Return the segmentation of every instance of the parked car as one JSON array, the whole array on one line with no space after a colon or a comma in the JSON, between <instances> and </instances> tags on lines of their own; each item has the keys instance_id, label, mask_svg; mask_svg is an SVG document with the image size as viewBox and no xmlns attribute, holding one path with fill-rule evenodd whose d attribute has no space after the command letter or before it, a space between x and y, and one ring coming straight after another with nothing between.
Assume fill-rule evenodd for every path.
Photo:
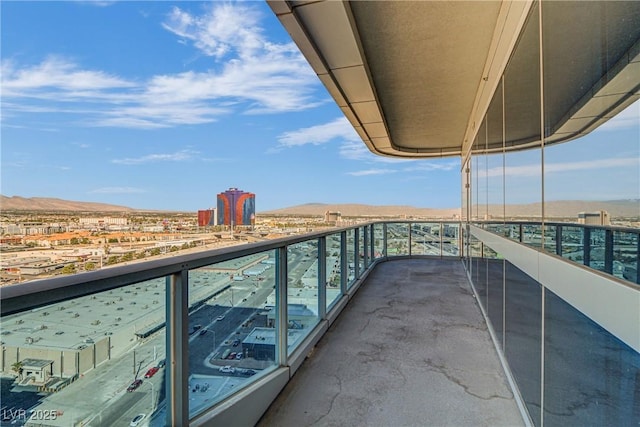
<instances>
[{"instance_id":1,"label":"parked car","mask_svg":"<svg viewBox=\"0 0 640 427\"><path fill-rule=\"evenodd\" d=\"M145 373L144 377L147 378L151 378L159 369L158 367L152 367Z\"/></svg>"},{"instance_id":2,"label":"parked car","mask_svg":"<svg viewBox=\"0 0 640 427\"><path fill-rule=\"evenodd\" d=\"M146 416L146 414L139 414L135 416L130 423L130 427L135 427L139 426Z\"/></svg>"},{"instance_id":3,"label":"parked car","mask_svg":"<svg viewBox=\"0 0 640 427\"><path fill-rule=\"evenodd\" d=\"M224 373L235 373L235 368L230 366L223 366L219 368L219 372Z\"/></svg>"},{"instance_id":4,"label":"parked car","mask_svg":"<svg viewBox=\"0 0 640 427\"><path fill-rule=\"evenodd\" d=\"M207 333L207 329L204 329L200 330L199 336L200 335L205 335Z\"/></svg>"},{"instance_id":5,"label":"parked car","mask_svg":"<svg viewBox=\"0 0 640 427\"><path fill-rule=\"evenodd\" d=\"M157 368L162 368L166 365L166 361L167 360L163 359L161 360L160 360L157 366L159 367Z\"/></svg>"},{"instance_id":6,"label":"parked car","mask_svg":"<svg viewBox=\"0 0 640 427\"><path fill-rule=\"evenodd\" d=\"M227 358L228 359L235 359L237 353L236 352L232 352L232 354L231 352Z\"/></svg>"},{"instance_id":7,"label":"parked car","mask_svg":"<svg viewBox=\"0 0 640 427\"><path fill-rule=\"evenodd\" d=\"M132 392L135 390L142 384L143 380L141 379L137 379L131 383L127 389L127 392Z\"/></svg>"},{"instance_id":8,"label":"parked car","mask_svg":"<svg viewBox=\"0 0 640 427\"><path fill-rule=\"evenodd\" d=\"M216 321L220 321L224 320L225 316L223 315L219 316L216 318Z\"/></svg>"},{"instance_id":9,"label":"parked car","mask_svg":"<svg viewBox=\"0 0 640 427\"><path fill-rule=\"evenodd\" d=\"M238 361L239 360L243 358L243 354L242 352L238 352L235 357Z\"/></svg>"},{"instance_id":10,"label":"parked car","mask_svg":"<svg viewBox=\"0 0 640 427\"><path fill-rule=\"evenodd\" d=\"M239 345L240 344L240 340L239 339L235 339L232 344L233 347L235 347Z\"/></svg>"}]
</instances>

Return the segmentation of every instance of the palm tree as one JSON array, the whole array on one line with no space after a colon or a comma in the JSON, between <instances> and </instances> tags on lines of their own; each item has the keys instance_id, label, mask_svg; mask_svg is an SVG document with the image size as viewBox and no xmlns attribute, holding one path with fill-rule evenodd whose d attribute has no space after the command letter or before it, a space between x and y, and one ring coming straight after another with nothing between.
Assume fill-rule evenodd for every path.
<instances>
[{"instance_id":1,"label":"palm tree","mask_svg":"<svg viewBox=\"0 0 640 427\"><path fill-rule=\"evenodd\" d=\"M22 379L23 367L24 366L23 362L19 361L12 364L12 370L17 374L19 379L21 380Z\"/></svg>"}]
</instances>

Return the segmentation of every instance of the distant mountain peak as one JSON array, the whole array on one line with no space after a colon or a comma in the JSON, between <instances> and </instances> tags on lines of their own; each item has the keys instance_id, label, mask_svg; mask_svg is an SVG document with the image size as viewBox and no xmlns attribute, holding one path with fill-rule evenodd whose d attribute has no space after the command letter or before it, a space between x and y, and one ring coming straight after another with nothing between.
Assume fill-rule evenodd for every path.
<instances>
[{"instance_id":1,"label":"distant mountain peak","mask_svg":"<svg viewBox=\"0 0 640 427\"><path fill-rule=\"evenodd\" d=\"M117 212L134 211L134 209L129 207L95 202L90 202L72 201L55 198L37 197L27 198L19 196L9 196L0 195L0 209L4 211L76 211L99 212Z\"/></svg>"}]
</instances>

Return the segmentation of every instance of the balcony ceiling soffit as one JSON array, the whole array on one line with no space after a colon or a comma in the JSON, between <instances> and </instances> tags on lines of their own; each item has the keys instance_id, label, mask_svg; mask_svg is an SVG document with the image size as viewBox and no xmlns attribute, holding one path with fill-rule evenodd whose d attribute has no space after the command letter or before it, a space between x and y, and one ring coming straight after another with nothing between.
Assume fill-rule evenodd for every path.
<instances>
[{"instance_id":1,"label":"balcony ceiling soffit","mask_svg":"<svg viewBox=\"0 0 640 427\"><path fill-rule=\"evenodd\" d=\"M523 22L527 9L523 4L497 1L422 2L382 1L294 1L268 0L269 4L369 149L376 154L398 157L438 157L462 155L468 150L488 103L486 90L495 90L501 73L515 43L517 21ZM548 100L559 112L552 129L556 133L548 142L567 140L577 136L571 133L580 128L583 135L638 98L637 46L630 49L616 70L594 86L589 93L576 96L577 88L585 88L585 80L550 88L555 98ZM538 74L527 60L521 64L510 63L510 87L518 87L518 96L505 96L511 127L521 130L507 145L507 150L533 146L539 138L539 121L531 120L530 99L539 99ZM575 22L569 2L566 10L556 10L554 18L563 22ZM583 55L573 55L579 63L573 67L588 66L593 57L585 45ZM618 30L622 35L634 32L635 18L621 22L630 28ZM583 40L579 30L572 48L580 51ZM552 51L554 55L565 55L562 50ZM584 116L597 117L591 121L583 120ZM490 142L487 148L494 148L494 143Z\"/></svg>"}]
</instances>

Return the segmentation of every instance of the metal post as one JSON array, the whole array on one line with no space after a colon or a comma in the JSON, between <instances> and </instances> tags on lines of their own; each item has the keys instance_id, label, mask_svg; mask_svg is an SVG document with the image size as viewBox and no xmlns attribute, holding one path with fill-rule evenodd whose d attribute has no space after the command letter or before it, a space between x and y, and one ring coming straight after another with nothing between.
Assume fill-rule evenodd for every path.
<instances>
[{"instance_id":1,"label":"metal post","mask_svg":"<svg viewBox=\"0 0 640 427\"><path fill-rule=\"evenodd\" d=\"M363 262L365 270L366 270L369 264L369 255L368 251L369 243L369 236L367 230L368 230L368 226L363 227L363 246L364 244L363 250L364 262Z\"/></svg>"},{"instance_id":2,"label":"metal post","mask_svg":"<svg viewBox=\"0 0 640 427\"><path fill-rule=\"evenodd\" d=\"M412 223L408 223L408 246L409 248L408 253L411 258L412 252Z\"/></svg>"},{"instance_id":3,"label":"metal post","mask_svg":"<svg viewBox=\"0 0 640 427\"><path fill-rule=\"evenodd\" d=\"M166 332L167 354L166 385L167 407L166 421L167 425L182 427L187 426L189 421L188 380L189 375L188 340L188 271L184 270L166 277Z\"/></svg>"},{"instance_id":4,"label":"metal post","mask_svg":"<svg viewBox=\"0 0 640 427\"><path fill-rule=\"evenodd\" d=\"M354 275L356 279L360 277L359 264L359 229L360 228L356 227L352 230L354 230Z\"/></svg>"},{"instance_id":5,"label":"metal post","mask_svg":"<svg viewBox=\"0 0 640 427\"><path fill-rule=\"evenodd\" d=\"M388 244L387 237L387 222L383 223L383 252L382 254L384 258L386 258L388 253L387 250L387 242Z\"/></svg>"},{"instance_id":6,"label":"metal post","mask_svg":"<svg viewBox=\"0 0 640 427\"><path fill-rule=\"evenodd\" d=\"M347 234L346 230L341 232L340 259L340 283L341 295L347 295L348 270L347 247L348 242L347 238Z\"/></svg>"},{"instance_id":7,"label":"metal post","mask_svg":"<svg viewBox=\"0 0 640 427\"><path fill-rule=\"evenodd\" d=\"M518 224L519 230L519 236L518 240L521 244L524 240L523 233L523 224Z\"/></svg>"},{"instance_id":8,"label":"metal post","mask_svg":"<svg viewBox=\"0 0 640 427\"><path fill-rule=\"evenodd\" d=\"M369 228L370 232L370 243L369 247L370 251L370 259L372 263L375 259L375 224L371 224Z\"/></svg>"},{"instance_id":9,"label":"metal post","mask_svg":"<svg viewBox=\"0 0 640 427\"><path fill-rule=\"evenodd\" d=\"M583 264L590 267L591 238L591 229L589 228L583 227Z\"/></svg>"},{"instance_id":10,"label":"metal post","mask_svg":"<svg viewBox=\"0 0 640 427\"><path fill-rule=\"evenodd\" d=\"M608 274L613 274L613 245L614 247L613 231L610 229L605 229L605 243L604 260L604 264L605 272L610 273Z\"/></svg>"},{"instance_id":11,"label":"metal post","mask_svg":"<svg viewBox=\"0 0 640 427\"><path fill-rule=\"evenodd\" d=\"M562 256L562 225L558 224L556 227L555 237L556 243L556 254L560 256Z\"/></svg>"},{"instance_id":12,"label":"metal post","mask_svg":"<svg viewBox=\"0 0 640 427\"><path fill-rule=\"evenodd\" d=\"M326 259L326 236L319 237L318 244L318 314L320 319L326 319L326 304L327 298L326 291L327 277L326 270L327 272Z\"/></svg>"},{"instance_id":13,"label":"metal post","mask_svg":"<svg viewBox=\"0 0 640 427\"><path fill-rule=\"evenodd\" d=\"M287 269L287 246L277 248L276 257L276 347L275 359L278 366L287 366L288 361L287 340L288 323L287 312L287 278L288 274Z\"/></svg>"},{"instance_id":14,"label":"metal post","mask_svg":"<svg viewBox=\"0 0 640 427\"><path fill-rule=\"evenodd\" d=\"M639 233L637 234L636 235L637 242L636 253L636 278L635 280L637 284L640 284L640 233Z\"/></svg>"}]
</instances>

